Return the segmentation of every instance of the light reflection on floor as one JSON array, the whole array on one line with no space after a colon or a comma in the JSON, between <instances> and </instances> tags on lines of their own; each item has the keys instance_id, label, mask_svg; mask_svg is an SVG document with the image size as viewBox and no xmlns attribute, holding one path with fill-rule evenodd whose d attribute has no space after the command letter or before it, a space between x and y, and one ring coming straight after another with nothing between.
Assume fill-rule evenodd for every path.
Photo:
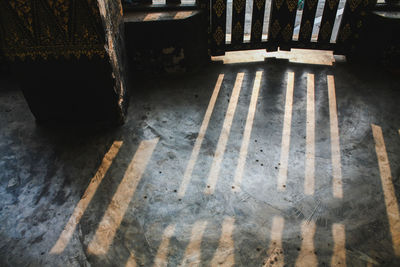
<instances>
[{"instance_id":1,"label":"light reflection on floor","mask_svg":"<svg viewBox=\"0 0 400 267\"><path fill-rule=\"evenodd\" d=\"M108 249L123 218L130 202L136 190L136 188L143 174L157 144L160 138L156 138L151 140L143 140L140 144L133 158L126 171L124 176L107 209L103 217L91 242L89 243L87 251L92 254L103 254L107 253Z\"/></svg>"},{"instance_id":2,"label":"light reflection on floor","mask_svg":"<svg viewBox=\"0 0 400 267\"><path fill-rule=\"evenodd\" d=\"M371 124L375 144L376 154L378 160L380 175L386 208L389 223L394 253L395 251L396 256L400 257L400 214L399 210L398 201L396 197L395 189L393 184L391 170L384 139L381 127L377 125Z\"/></svg>"}]
</instances>

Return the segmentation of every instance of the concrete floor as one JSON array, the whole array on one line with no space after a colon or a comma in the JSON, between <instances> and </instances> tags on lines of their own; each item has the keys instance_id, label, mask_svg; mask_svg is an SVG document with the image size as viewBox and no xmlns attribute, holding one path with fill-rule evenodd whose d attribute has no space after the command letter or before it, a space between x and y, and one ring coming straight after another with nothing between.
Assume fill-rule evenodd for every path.
<instances>
[{"instance_id":1,"label":"concrete floor","mask_svg":"<svg viewBox=\"0 0 400 267\"><path fill-rule=\"evenodd\" d=\"M299 53L274 54L291 60L266 58L266 62L234 63L245 60L257 61L261 54L234 56L223 63L215 63L198 73L138 80L132 97L126 125L114 130L45 128L36 124L17 86L3 77L0 86L0 266L295 266L400 266L400 217L397 201L400 197L400 81L398 76L383 71L340 63L330 65L332 58L329 54ZM301 64L302 59L327 65Z\"/></svg>"}]
</instances>

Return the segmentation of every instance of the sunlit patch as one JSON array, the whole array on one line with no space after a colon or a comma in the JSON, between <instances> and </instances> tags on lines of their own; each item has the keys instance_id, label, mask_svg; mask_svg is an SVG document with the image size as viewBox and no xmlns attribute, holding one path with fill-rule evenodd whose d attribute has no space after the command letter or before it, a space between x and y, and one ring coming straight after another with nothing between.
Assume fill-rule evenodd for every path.
<instances>
[{"instance_id":1,"label":"sunlit patch","mask_svg":"<svg viewBox=\"0 0 400 267\"><path fill-rule=\"evenodd\" d=\"M315 97L314 78L314 74L307 74L307 95L306 132L306 153L305 172L304 193L307 195L314 195L315 179Z\"/></svg>"},{"instance_id":2,"label":"sunlit patch","mask_svg":"<svg viewBox=\"0 0 400 267\"><path fill-rule=\"evenodd\" d=\"M302 224L301 228L302 236L302 242L300 252L296 261L295 267L305 267L318 266L318 261L315 253L314 242L314 237L316 230L316 226L315 222L311 221L304 221Z\"/></svg>"},{"instance_id":3,"label":"sunlit patch","mask_svg":"<svg viewBox=\"0 0 400 267\"><path fill-rule=\"evenodd\" d=\"M272 223L270 241L269 248L267 253L267 257L264 261L263 267L268 267L283 267L284 265L284 257L282 245L282 237L284 226L284 218L280 216L274 216Z\"/></svg>"},{"instance_id":4,"label":"sunlit patch","mask_svg":"<svg viewBox=\"0 0 400 267\"><path fill-rule=\"evenodd\" d=\"M235 266L234 248L234 244L233 235L235 219L231 217L226 217L222 224L222 229L218 247L210 264L212 266Z\"/></svg>"},{"instance_id":5,"label":"sunlit patch","mask_svg":"<svg viewBox=\"0 0 400 267\"><path fill-rule=\"evenodd\" d=\"M191 156L187 165L182 182L179 189L178 193L179 197L184 197L186 190L191 178L193 170L199 154L200 149L206 133L211 116L221 87L222 82L224 78L224 74L220 74L219 76L212 95L210 100L201 126L192 151Z\"/></svg>"},{"instance_id":6,"label":"sunlit patch","mask_svg":"<svg viewBox=\"0 0 400 267\"><path fill-rule=\"evenodd\" d=\"M338 120L336 99L334 79L333 75L327 75L328 87L329 106L330 118L330 124L331 146L332 169L332 173L333 181L332 179L333 193L334 198L343 198L342 179L341 163L340 146L340 141L338 124Z\"/></svg>"},{"instance_id":7,"label":"sunlit patch","mask_svg":"<svg viewBox=\"0 0 400 267\"><path fill-rule=\"evenodd\" d=\"M137 267L136 259L133 253L134 252L130 252L130 255L125 265L125 267Z\"/></svg>"},{"instance_id":8,"label":"sunlit patch","mask_svg":"<svg viewBox=\"0 0 400 267\"><path fill-rule=\"evenodd\" d=\"M109 247L122 220L130 202L135 192L137 186L144 172L154 150L160 138L156 138L151 140L145 140L141 142L137 150L126 171L124 176L117 189L102 219L92 240L89 244L87 250L91 254L103 254L107 253Z\"/></svg>"},{"instance_id":9,"label":"sunlit patch","mask_svg":"<svg viewBox=\"0 0 400 267\"><path fill-rule=\"evenodd\" d=\"M290 143L291 128L292 118L293 98L294 84L294 73L289 71L288 76L287 87L286 92L285 109L283 121L282 139L281 144L281 149L279 170L277 183L277 187L278 191L284 191L286 187L287 174L288 170L288 166Z\"/></svg>"},{"instance_id":10,"label":"sunlit patch","mask_svg":"<svg viewBox=\"0 0 400 267\"><path fill-rule=\"evenodd\" d=\"M170 224L164 231L161 242L158 248L156 256L154 260L154 267L163 267L168 265L168 258L169 246L170 240L174 233L176 226L175 224Z\"/></svg>"},{"instance_id":11,"label":"sunlit patch","mask_svg":"<svg viewBox=\"0 0 400 267\"><path fill-rule=\"evenodd\" d=\"M256 76L254 83L251 99L248 111L241 147L238 161L235 173L234 184L234 190L238 191L242 180L244 170L248 151L248 147L251 135L253 124L257 103L261 82L262 75L263 71L257 71Z\"/></svg>"},{"instance_id":12,"label":"sunlit patch","mask_svg":"<svg viewBox=\"0 0 400 267\"><path fill-rule=\"evenodd\" d=\"M178 11L174 17L174 19L183 19L188 17L194 13L193 11Z\"/></svg>"},{"instance_id":13,"label":"sunlit patch","mask_svg":"<svg viewBox=\"0 0 400 267\"><path fill-rule=\"evenodd\" d=\"M143 21L152 21L160 19L160 17L164 14L160 12L156 12L158 13L149 13L144 17Z\"/></svg>"},{"instance_id":14,"label":"sunlit patch","mask_svg":"<svg viewBox=\"0 0 400 267\"><path fill-rule=\"evenodd\" d=\"M342 224L333 224L332 227L332 232L334 245L332 258L331 265L332 266L346 266L346 258L345 237L345 226Z\"/></svg>"},{"instance_id":15,"label":"sunlit patch","mask_svg":"<svg viewBox=\"0 0 400 267\"><path fill-rule=\"evenodd\" d=\"M193 226L190 241L185 251L181 266L200 266L201 264L201 244L203 236L205 230L207 225L207 221L197 221Z\"/></svg>"},{"instance_id":16,"label":"sunlit patch","mask_svg":"<svg viewBox=\"0 0 400 267\"><path fill-rule=\"evenodd\" d=\"M228 139L230 134L231 128L237 105L239 96L241 90L244 73L238 73L237 75L235 84L232 92L227 110L221 132L219 138L216 150L214 156L209 175L207 185L205 192L207 194L211 194L214 192L215 188L218 178Z\"/></svg>"},{"instance_id":17,"label":"sunlit patch","mask_svg":"<svg viewBox=\"0 0 400 267\"><path fill-rule=\"evenodd\" d=\"M375 146L378 162L381 180L388 219L392 240L393 249L396 256L399 257L400 255L400 216L398 204L393 183L391 171L388 157L381 127L373 124L371 126L375 142Z\"/></svg>"},{"instance_id":18,"label":"sunlit patch","mask_svg":"<svg viewBox=\"0 0 400 267\"><path fill-rule=\"evenodd\" d=\"M123 141L114 141L108 152L105 155L96 173L91 180L88 186L81 199L78 203L73 212L63 231L58 239L56 243L52 248L50 252L52 254L58 254L62 253L68 244L77 226L96 192L98 187L102 181L111 165L119 150L122 145Z\"/></svg>"}]
</instances>

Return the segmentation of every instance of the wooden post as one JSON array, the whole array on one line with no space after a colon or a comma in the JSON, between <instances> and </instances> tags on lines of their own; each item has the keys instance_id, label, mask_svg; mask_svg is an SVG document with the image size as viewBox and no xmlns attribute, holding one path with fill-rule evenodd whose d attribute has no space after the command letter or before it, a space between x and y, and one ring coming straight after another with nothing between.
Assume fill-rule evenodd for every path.
<instances>
[{"instance_id":1,"label":"wooden post","mask_svg":"<svg viewBox=\"0 0 400 267\"><path fill-rule=\"evenodd\" d=\"M125 115L127 94L123 22L121 1L117 0L112 1L100 0L85 0L79 1L67 0L61 1L29 0L25 1L9 0L0 0L0 37L0 48L21 83L21 88L32 112L38 121L73 122L92 122L123 123Z\"/></svg>"}]
</instances>

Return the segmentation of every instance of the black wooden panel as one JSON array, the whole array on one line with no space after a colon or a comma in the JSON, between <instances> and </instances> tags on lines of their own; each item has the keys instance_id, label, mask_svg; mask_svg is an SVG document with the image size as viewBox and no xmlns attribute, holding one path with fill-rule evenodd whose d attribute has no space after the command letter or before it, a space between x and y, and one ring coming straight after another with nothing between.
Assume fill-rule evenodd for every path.
<instances>
[{"instance_id":1,"label":"black wooden panel","mask_svg":"<svg viewBox=\"0 0 400 267\"><path fill-rule=\"evenodd\" d=\"M166 4L168 5L173 4L171 5L176 5L181 4L181 0L166 0Z\"/></svg>"},{"instance_id":2,"label":"black wooden panel","mask_svg":"<svg viewBox=\"0 0 400 267\"><path fill-rule=\"evenodd\" d=\"M226 25L226 0L212 0L211 11L211 55L214 56L221 55L225 54L225 47Z\"/></svg>"},{"instance_id":3,"label":"black wooden panel","mask_svg":"<svg viewBox=\"0 0 400 267\"><path fill-rule=\"evenodd\" d=\"M251 43L255 44L256 43L260 43L262 40L262 34L264 18L265 8L265 0L254 0L253 5L252 19L251 32Z\"/></svg>"},{"instance_id":4,"label":"black wooden panel","mask_svg":"<svg viewBox=\"0 0 400 267\"><path fill-rule=\"evenodd\" d=\"M269 28L268 33L268 40L269 42L268 51L272 51L276 50L278 46L283 50L290 50L290 46L292 39L294 27L295 18L297 9L297 0L273 0L272 5L272 11L271 15Z\"/></svg>"},{"instance_id":5,"label":"black wooden panel","mask_svg":"<svg viewBox=\"0 0 400 267\"><path fill-rule=\"evenodd\" d=\"M243 43L244 32L245 12L246 0L233 0L232 17L232 33L231 44L235 46L240 44Z\"/></svg>"},{"instance_id":6,"label":"black wooden panel","mask_svg":"<svg viewBox=\"0 0 400 267\"><path fill-rule=\"evenodd\" d=\"M336 48L335 52L347 54L352 52L351 51L358 41L359 37L359 33L365 22L367 11L375 7L377 0L353 0L346 2L344 12L342 16L342 20L339 29L338 36L336 42Z\"/></svg>"},{"instance_id":7,"label":"black wooden panel","mask_svg":"<svg viewBox=\"0 0 400 267\"><path fill-rule=\"evenodd\" d=\"M314 22L316 14L316 10L318 5L318 0L306 0L303 9L301 24L300 28L299 37L298 39L300 43L304 43L305 44L311 41Z\"/></svg>"},{"instance_id":8,"label":"black wooden panel","mask_svg":"<svg viewBox=\"0 0 400 267\"><path fill-rule=\"evenodd\" d=\"M339 4L339 0L326 0L326 1L321 22L320 27L318 38L318 42L321 43L326 44L330 42L330 40L332 32L333 27L335 22L337 10Z\"/></svg>"},{"instance_id":9,"label":"black wooden panel","mask_svg":"<svg viewBox=\"0 0 400 267\"><path fill-rule=\"evenodd\" d=\"M196 0L196 6L202 10L205 14L205 22L204 29L207 37L208 55L211 56L211 48L210 50L211 42L211 18L210 14L211 2L210 0Z\"/></svg>"}]
</instances>

